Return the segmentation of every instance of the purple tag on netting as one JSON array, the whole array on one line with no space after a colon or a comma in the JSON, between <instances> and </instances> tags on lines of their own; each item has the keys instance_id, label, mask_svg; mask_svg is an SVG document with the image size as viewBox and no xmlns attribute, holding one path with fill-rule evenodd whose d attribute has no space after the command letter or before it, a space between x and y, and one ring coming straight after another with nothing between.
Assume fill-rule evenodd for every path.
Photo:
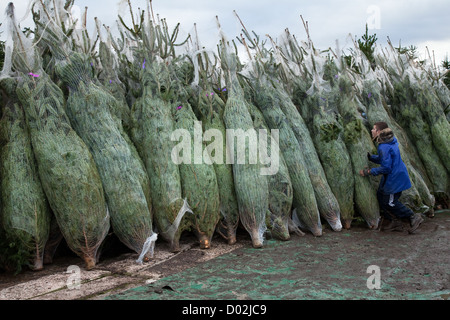
<instances>
[{"instance_id":1,"label":"purple tag on netting","mask_svg":"<svg viewBox=\"0 0 450 320\"><path fill-rule=\"evenodd\" d=\"M143 69L145 69L146 65L146 60L145 58L142 66Z\"/></svg>"},{"instance_id":2,"label":"purple tag on netting","mask_svg":"<svg viewBox=\"0 0 450 320\"><path fill-rule=\"evenodd\" d=\"M368 98L371 98L372 97L372 93L369 93L368 96Z\"/></svg>"},{"instance_id":3,"label":"purple tag on netting","mask_svg":"<svg viewBox=\"0 0 450 320\"><path fill-rule=\"evenodd\" d=\"M184 106L181 105L176 108L179 110Z\"/></svg>"},{"instance_id":4,"label":"purple tag on netting","mask_svg":"<svg viewBox=\"0 0 450 320\"><path fill-rule=\"evenodd\" d=\"M37 77L36 78L40 76L41 75L35 74L34 74L30 72L31 73L27 74L33 77Z\"/></svg>"}]
</instances>

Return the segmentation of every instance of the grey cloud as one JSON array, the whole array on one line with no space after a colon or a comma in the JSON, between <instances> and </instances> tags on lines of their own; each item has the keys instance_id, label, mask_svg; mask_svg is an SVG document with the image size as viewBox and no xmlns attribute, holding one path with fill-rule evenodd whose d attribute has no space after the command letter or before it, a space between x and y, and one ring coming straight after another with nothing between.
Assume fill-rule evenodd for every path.
<instances>
[{"instance_id":1,"label":"grey cloud","mask_svg":"<svg viewBox=\"0 0 450 320\"><path fill-rule=\"evenodd\" d=\"M367 20L371 14L366 10L371 6L376 6L380 9L381 29L374 29L369 32L377 34L380 43L385 43L388 36L395 44L401 40L404 45L418 45L427 41L442 41L450 38L450 26L448 20L448 0L432 0L426 1L408 0L363 0L318 0L312 1L278 0L231 0L225 1L195 0L191 1L181 0L153 0L153 10L163 18L167 18L169 25L174 25L180 21L183 32L191 32L195 22L199 31L201 41L211 44L215 43L218 35L214 17L218 15L223 28L229 38L233 38L241 32L241 28L232 11L236 10L248 29L253 30L263 37L268 34L275 38L284 32L286 27L300 39L306 39L306 34L301 21L300 14L309 24L312 39L318 48L334 47L337 39L341 42L345 42L348 34L359 37L364 33ZM81 7L88 6L88 20L92 20L94 15L107 25L114 26L117 19L119 0L76 0L75 4ZM147 0L131 0L134 8L147 9ZM21 0L16 2L16 7L26 7L27 1ZM0 0L0 12L5 7L9 1ZM129 12L123 11L122 15L127 17ZM126 10L127 6L121 6Z\"/></svg>"}]
</instances>

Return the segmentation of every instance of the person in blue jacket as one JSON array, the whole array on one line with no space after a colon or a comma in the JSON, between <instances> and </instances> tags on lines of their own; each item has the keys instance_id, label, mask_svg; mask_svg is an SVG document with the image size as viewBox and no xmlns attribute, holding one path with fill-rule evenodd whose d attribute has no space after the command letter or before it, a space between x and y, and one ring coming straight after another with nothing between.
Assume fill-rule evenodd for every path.
<instances>
[{"instance_id":1,"label":"person in blue jacket","mask_svg":"<svg viewBox=\"0 0 450 320\"><path fill-rule=\"evenodd\" d=\"M378 144L377 151L378 155L373 155L367 153L368 160L381 166L370 169L367 168L359 171L361 176L375 176L382 175L379 187L377 192L377 196L381 212L383 216L390 223L383 229L387 231L403 230L401 220L405 219L409 220L410 224L409 233L413 233L420 225L424 220L420 213L415 213L409 208L399 201L403 191L411 188L411 183L406 166L401 157L397 139L392 131L384 121L375 123L371 132L373 138Z\"/></svg>"}]
</instances>

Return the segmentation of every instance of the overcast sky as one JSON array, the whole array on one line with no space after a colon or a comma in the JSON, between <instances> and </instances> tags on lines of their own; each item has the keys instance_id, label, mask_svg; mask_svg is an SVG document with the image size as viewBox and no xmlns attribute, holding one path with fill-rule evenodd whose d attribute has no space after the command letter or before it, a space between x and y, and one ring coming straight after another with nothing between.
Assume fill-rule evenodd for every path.
<instances>
[{"instance_id":1,"label":"overcast sky","mask_svg":"<svg viewBox=\"0 0 450 320\"><path fill-rule=\"evenodd\" d=\"M306 39L306 33L300 15L308 22L311 38L317 48L323 49L334 48L337 39L342 47L351 46L348 35L359 38L364 34L366 23L369 27L369 33L378 35L378 44L384 46L388 36L395 45L409 46L413 45L419 48L420 58L425 58L426 47L435 53L437 63L441 63L450 51L450 0L380 0L317 0L313 1L289 0L226 0L222 1L210 0L152 0L153 12L166 20L172 28L179 22L181 27L180 37L193 32L194 23L196 23L201 44L214 50L218 39L218 30L216 24L216 15L229 39L233 39L240 34L242 28L232 11L237 12L249 31L254 31L264 39L267 33L273 38L279 37L287 27L300 40ZM82 9L88 6L88 29L93 31L93 18L98 17L102 23L115 28L118 13L129 20L129 13L127 5L119 5L120 0L75 0L75 5ZM15 0L17 18L23 17L26 12L28 0ZM147 0L130 0L134 8L147 9ZM4 11L10 1L0 0L0 10ZM22 22L21 27L27 26L29 19ZM2 23L5 16L3 12L1 18ZM5 23L0 28L3 32Z\"/></svg>"}]
</instances>

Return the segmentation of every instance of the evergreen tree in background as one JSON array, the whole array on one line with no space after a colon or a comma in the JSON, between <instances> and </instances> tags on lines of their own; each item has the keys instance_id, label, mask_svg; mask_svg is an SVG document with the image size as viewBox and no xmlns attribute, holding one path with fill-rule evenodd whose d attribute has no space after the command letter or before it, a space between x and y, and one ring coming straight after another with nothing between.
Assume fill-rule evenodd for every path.
<instances>
[{"instance_id":1,"label":"evergreen tree in background","mask_svg":"<svg viewBox=\"0 0 450 320\"><path fill-rule=\"evenodd\" d=\"M358 44L359 49L361 50L370 62L373 69L374 67L375 69L376 64L374 56L375 46L376 41L378 40L376 34L370 35L369 34L368 30L368 26L366 23L366 29L365 33L361 38L356 40ZM358 72L359 71L357 66L353 64L353 54L349 54L351 55L345 55L344 58L348 66L352 66L353 69ZM351 48L350 51L354 51Z\"/></svg>"},{"instance_id":2,"label":"evergreen tree in background","mask_svg":"<svg viewBox=\"0 0 450 320\"><path fill-rule=\"evenodd\" d=\"M374 49L375 44L378 39L376 35L377 34L369 35L368 30L368 26L366 23L366 31L364 35L361 37L362 38L357 40L359 48L365 55L370 62L372 66L372 68L375 68L376 62L375 63L374 53L375 47Z\"/></svg>"},{"instance_id":3,"label":"evergreen tree in background","mask_svg":"<svg viewBox=\"0 0 450 320\"><path fill-rule=\"evenodd\" d=\"M443 79L444 82L449 89L450 89L450 62L447 55L447 58L442 62L442 66L446 71L446 73Z\"/></svg>"}]
</instances>

